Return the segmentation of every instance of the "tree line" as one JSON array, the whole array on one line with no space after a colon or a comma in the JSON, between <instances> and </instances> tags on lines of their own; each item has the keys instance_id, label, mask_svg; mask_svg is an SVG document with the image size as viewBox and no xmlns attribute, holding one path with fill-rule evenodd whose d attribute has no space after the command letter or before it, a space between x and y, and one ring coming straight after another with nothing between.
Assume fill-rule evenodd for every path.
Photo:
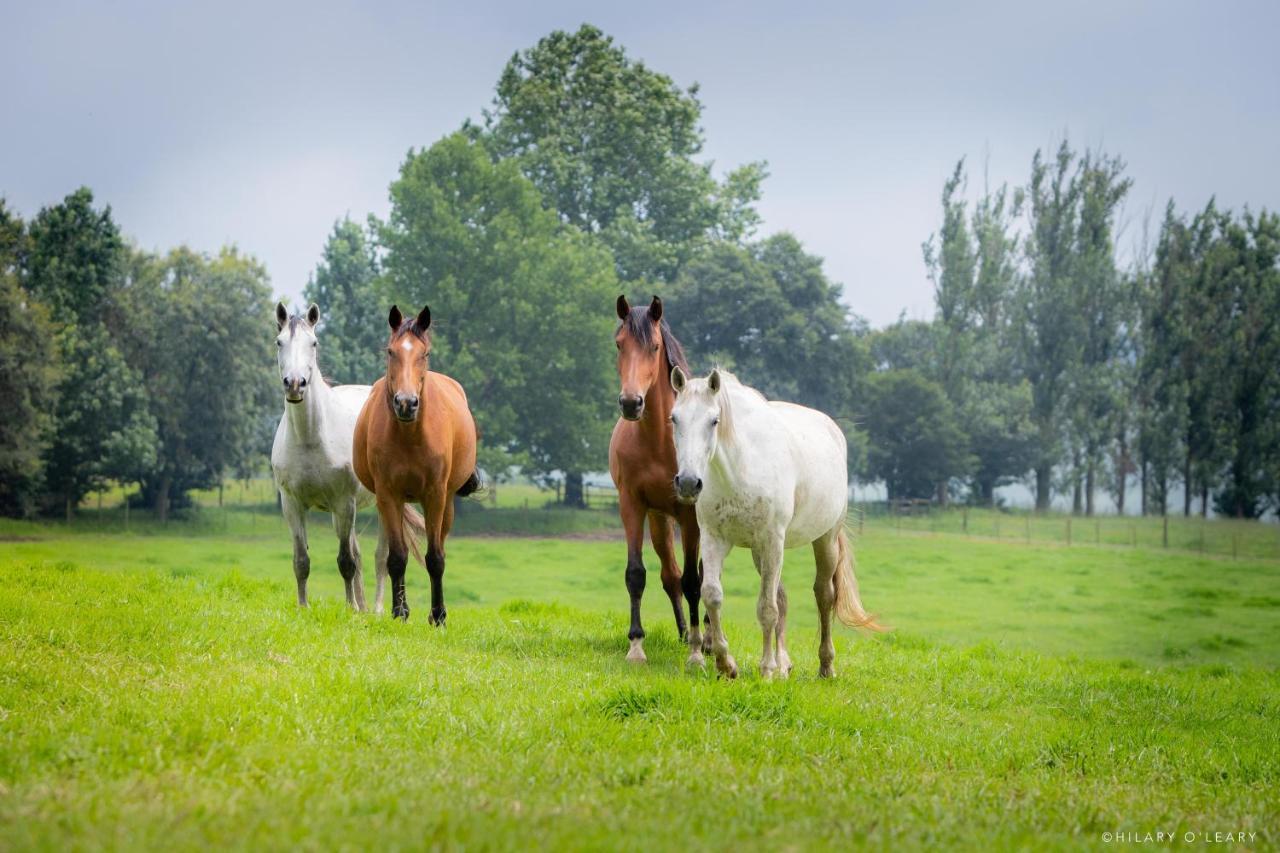
<instances>
[{"instance_id":1,"label":"tree line","mask_svg":"<svg viewBox=\"0 0 1280 853\"><path fill-rule=\"evenodd\" d=\"M1169 202L1154 239L1148 226L1130 261L1119 263L1116 248L1123 203L1131 187L1123 161L1100 151L1077 152L1065 140L1050 157L1037 151L1025 186L985 189L971 202L965 195L967 173L962 160L942 188L942 226L922 247L934 290L936 317L928 323L903 320L871 337L876 368L866 406L871 452L868 474L887 483L891 496L961 497L989 505L998 486L1030 479L1037 510L1047 510L1054 494L1070 495L1073 513L1094 514L1098 494L1108 492L1121 513L1132 507L1128 484L1138 482L1142 513L1166 514L1175 489L1182 488L1182 512L1256 518L1280 502L1280 216L1219 210L1214 202L1190 216Z\"/></svg>"},{"instance_id":2,"label":"tree line","mask_svg":"<svg viewBox=\"0 0 1280 853\"><path fill-rule=\"evenodd\" d=\"M943 186L941 227L923 246L937 306L933 321L901 321L876 332L840 301L841 288L794 235L756 236L766 163L752 162L718 174L703 157L700 93L637 61L599 29L586 25L573 32L554 32L506 62L487 110L432 145L409 151L390 185L390 215L336 221L303 295L321 307L320 365L331 381L370 383L383 372L386 308L433 306L434 366L466 386L481 434L481 465L492 477L516 469L545 480L564 477L566 503L581 504L583 473L604 470L617 390L611 342L617 293L639 300L658 292L696 370L720 364L769 395L832 413L850 438L852 474L887 484L890 497L993 502L999 486L1030 479L1042 509L1054 493L1070 493L1079 512L1090 512L1100 488L1124 504L1126 483L1139 476L1145 510L1163 512L1177 486L1233 515L1255 515L1277 502L1276 221L1274 215L1205 210L1189 218L1171 206L1152 250L1121 267L1115 245L1129 183L1120 159L1063 145L1051 156L1035 155L1026 186L986 190L970 201L963 161ZM229 247L210 257L183 247L160 257L127 245L110 215L83 189L26 222L0 204L0 379L14 415L5 421L0 470L0 510L7 513L70 512L84 495L108 481L133 483L161 515L195 489L260 467L280 405L270 346L270 287L263 267Z\"/></svg>"}]
</instances>

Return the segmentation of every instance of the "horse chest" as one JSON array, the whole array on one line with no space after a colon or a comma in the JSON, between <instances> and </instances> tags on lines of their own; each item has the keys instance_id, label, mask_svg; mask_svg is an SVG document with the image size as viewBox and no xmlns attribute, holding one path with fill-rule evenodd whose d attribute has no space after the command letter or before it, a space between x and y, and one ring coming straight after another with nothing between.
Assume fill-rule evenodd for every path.
<instances>
[{"instance_id":1,"label":"horse chest","mask_svg":"<svg viewBox=\"0 0 1280 853\"><path fill-rule=\"evenodd\" d=\"M764 536L771 535L776 527L774 515L775 511L774 505L765 495L740 492L709 492L703 494L698 503L700 524L715 529L725 538L739 545L749 545L757 543Z\"/></svg>"}]
</instances>

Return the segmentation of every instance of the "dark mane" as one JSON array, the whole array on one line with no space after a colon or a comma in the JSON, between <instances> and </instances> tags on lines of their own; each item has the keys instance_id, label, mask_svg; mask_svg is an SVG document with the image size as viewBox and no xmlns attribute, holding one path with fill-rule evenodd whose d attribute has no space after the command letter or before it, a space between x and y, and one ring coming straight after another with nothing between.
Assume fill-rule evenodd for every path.
<instances>
[{"instance_id":1,"label":"dark mane","mask_svg":"<svg viewBox=\"0 0 1280 853\"><path fill-rule=\"evenodd\" d=\"M411 316L403 320L400 326L392 335L391 342L394 342L407 334L411 333L425 342L430 340L430 334L429 330L419 330L416 323L416 317Z\"/></svg>"},{"instance_id":2,"label":"dark mane","mask_svg":"<svg viewBox=\"0 0 1280 853\"><path fill-rule=\"evenodd\" d=\"M629 334L642 345L650 345L652 341L652 319L650 318L648 306L632 307L625 319L620 322L620 327L625 326ZM668 371L677 366L687 373L690 371L681 343L675 338L665 317L659 321L659 329L666 356Z\"/></svg>"}]
</instances>

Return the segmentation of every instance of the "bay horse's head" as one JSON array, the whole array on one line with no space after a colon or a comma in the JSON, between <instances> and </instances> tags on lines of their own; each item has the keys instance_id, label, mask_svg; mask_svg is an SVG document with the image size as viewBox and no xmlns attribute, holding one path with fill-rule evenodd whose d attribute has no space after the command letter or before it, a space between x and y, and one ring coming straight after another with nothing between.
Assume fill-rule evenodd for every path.
<instances>
[{"instance_id":1,"label":"bay horse's head","mask_svg":"<svg viewBox=\"0 0 1280 853\"><path fill-rule=\"evenodd\" d=\"M631 307L624 294L617 298L616 308L620 323L615 335L618 357L617 367L621 385L618 401L623 419L639 421L644 413L645 398L654 384L665 380L671 368L678 365L687 367L682 350L663 318L663 305L661 299L655 295L648 307Z\"/></svg>"},{"instance_id":2,"label":"bay horse's head","mask_svg":"<svg viewBox=\"0 0 1280 853\"><path fill-rule=\"evenodd\" d=\"M284 303L278 303L276 308L278 363L287 403L296 404L302 402L309 384L320 379L317 363L318 346L315 329L320 317L320 309L313 303L304 315L289 315Z\"/></svg>"},{"instance_id":3,"label":"bay horse's head","mask_svg":"<svg viewBox=\"0 0 1280 853\"><path fill-rule=\"evenodd\" d=\"M425 305L416 317L405 318L394 304L389 312L388 323L391 330L387 351L386 391L389 405L398 420L405 423L415 421L419 413L424 386L429 367L431 340L428 332L431 321L430 307Z\"/></svg>"}]
</instances>

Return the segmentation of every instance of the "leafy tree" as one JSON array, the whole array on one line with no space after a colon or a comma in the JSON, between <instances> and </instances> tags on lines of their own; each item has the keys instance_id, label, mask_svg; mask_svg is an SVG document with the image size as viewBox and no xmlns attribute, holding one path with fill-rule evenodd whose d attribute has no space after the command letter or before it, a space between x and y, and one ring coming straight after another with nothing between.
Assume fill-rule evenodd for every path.
<instances>
[{"instance_id":1,"label":"leafy tree","mask_svg":"<svg viewBox=\"0 0 1280 853\"><path fill-rule=\"evenodd\" d=\"M411 152L391 188L392 212L381 238L387 250L384 304L431 305L433 313L433 366L464 384L481 433L482 466L493 472L520 463L535 475L566 474L566 503L581 503L581 472L603 469L616 410L611 335L618 287L609 253L575 227L561 222L512 159L493 162L479 144L457 133L420 152Z\"/></svg>"},{"instance_id":2,"label":"leafy tree","mask_svg":"<svg viewBox=\"0 0 1280 853\"><path fill-rule=\"evenodd\" d=\"M762 163L752 163L731 172L721 184L712 177L710 164L696 161L703 144L697 85L683 90L668 77L635 60L597 28L585 24L573 33L556 31L511 58L500 76L492 109L485 113L486 140L497 158L513 157L563 221L603 240L613 253L619 278L631 282L672 282L681 266L710 238L740 240L749 235L759 221L754 207L765 172Z\"/></svg>"},{"instance_id":3,"label":"leafy tree","mask_svg":"<svg viewBox=\"0 0 1280 853\"><path fill-rule=\"evenodd\" d=\"M4 416L0 421L0 515L29 515L35 510L42 483L42 457L48 445L51 409L60 372L52 325L45 307L20 287L19 278L27 249L26 226L0 197L0 399L4 400Z\"/></svg>"},{"instance_id":4,"label":"leafy tree","mask_svg":"<svg viewBox=\"0 0 1280 853\"><path fill-rule=\"evenodd\" d=\"M385 370L385 309L375 284L380 272L375 239L370 239L362 228L348 218L336 222L324 248L322 259L304 290L304 300L320 306L324 337L321 348L321 366L326 377L343 384L371 384Z\"/></svg>"},{"instance_id":5,"label":"leafy tree","mask_svg":"<svg viewBox=\"0 0 1280 853\"><path fill-rule=\"evenodd\" d=\"M1257 518L1265 508L1269 482L1268 463L1277 459L1276 438L1274 418L1280 407L1280 384L1276 367L1280 362L1280 216L1264 211L1257 216L1247 211L1240 217L1223 216L1219 224L1219 236L1208 262L1208 274L1214 278L1217 301L1224 305L1221 344L1224 351L1223 368L1219 381L1225 390L1219 443L1227 460L1225 481L1215 496L1215 506L1219 513L1240 518Z\"/></svg>"},{"instance_id":6,"label":"leafy tree","mask_svg":"<svg viewBox=\"0 0 1280 853\"><path fill-rule=\"evenodd\" d=\"M1117 270L1114 246L1115 221L1118 207L1131 186L1131 180L1123 177L1124 163L1118 159L1090 151L1081 161L1079 176L1079 206L1075 253L1072 266L1074 313L1081 336L1077 356L1070 368L1071 435L1082 453L1084 513L1094 514L1097 477L1116 429L1116 416L1122 410L1118 396L1122 388L1122 375L1128 361L1126 329L1131 325L1132 291Z\"/></svg>"},{"instance_id":7,"label":"leafy tree","mask_svg":"<svg viewBox=\"0 0 1280 853\"><path fill-rule=\"evenodd\" d=\"M171 506L182 506L190 489L211 487L221 482L228 472L243 469L264 453L261 425L268 412L274 413L278 402L272 356L271 293L263 266L229 247L212 258L182 247L161 258L138 253L131 259L129 279L121 298L128 324L121 338L129 342L129 357L142 373L160 440L155 467L142 476L144 498L153 505L160 520L166 519Z\"/></svg>"},{"instance_id":8,"label":"leafy tree","mask_svg":"<svg viewBox=\"0 0 1280 853\"><path fill-rule=\"evenodd\" d=\"M864 422L869 438L868 471L871 476L885 482L889 500L932 497L937 483L968 474L974 461L966 452L966 437L958 426L955 412L941 387L912 369L875 372L869 377Z\"/></svg>"},{"instance_id":9,"label":"leafy tree","mask_svg":"<svg viewBox=\"0 0 1280 853\"><path fill-rule=\"evenodd\" d=\"M1026 191L1030 227L1025 246L1027 272L1017 278L1014 294L1016 314L1010 326L1015 330L1019 364L1031 390L1033 423L1035 427L1035 499L1037 511L1046 511L1050 506L1053 470L1060 458L1064 420L1067 415L1070 385L1083 337L1074 284L1074 268L1078 213L1082 188L1077 157L1065 140L1050 163L1037 151L1033 158L1031 177Z\"/></svg>"},{"instance_id":10,"label":"leafy tree","mask_svg":"<svg viewBox=\"0 0 1280 853\"><path fill-rule=\"evenodd\" d=\"M96 323L110 302L124 248L123 240L107 206L99 211L93 207L93 194L87 187L81 187L58 204L41 210L30 225L30 241L25 284L28 290L49 307L51 314L61 322L77 322L86 317Z\"/></svg>"},{"instance_id":11,"label":"leafy tree","mask_svg":"<svg viewBox=\"0 0 1280 853\"><path fill-rule=\"evenodd\" d=\"M56 328L60 362L66 366L53 398L51 439L44 452L45 509L63 508L69 516L86 492L148 468L155 459L155 425L146 407L146 392L104 323L115 313L124 252L123 241L108 209L94 210L91 191L82 187L55 206L42 209L31 223L24 275L24 287L48 305Z\"/></svg>"}]
</instances>

